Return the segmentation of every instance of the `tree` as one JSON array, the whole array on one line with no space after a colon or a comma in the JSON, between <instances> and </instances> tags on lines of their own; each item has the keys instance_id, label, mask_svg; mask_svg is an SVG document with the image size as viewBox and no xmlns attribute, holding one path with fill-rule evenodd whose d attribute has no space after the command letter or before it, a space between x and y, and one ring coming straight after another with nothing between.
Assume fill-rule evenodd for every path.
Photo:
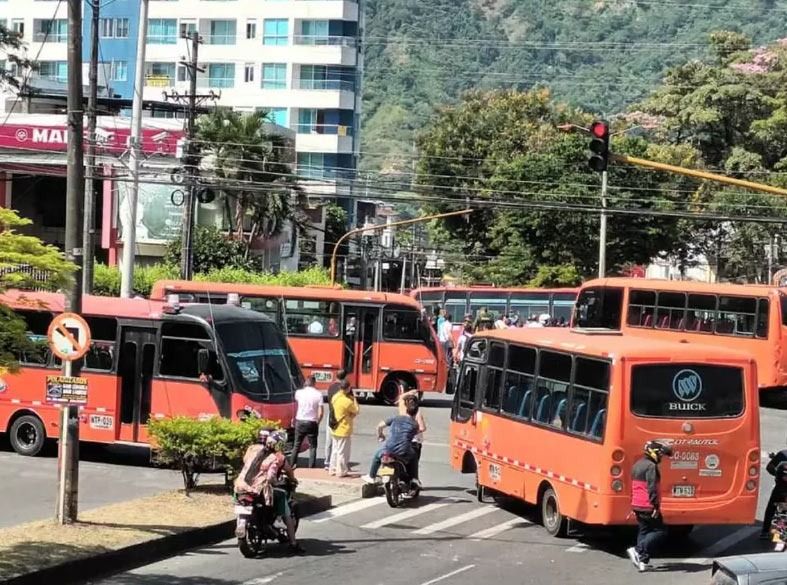
<instances>
[{"instance_id":1,"label":"tree","mask_svg":"<svg viewBox=\"0 0 787 585\"><path fill-rule=\"evenodd\" d=\"M19 217L15 211L0 207L0 293L10 288L23 289L39 289L56 290L66 288L72 282L75 266L66 260L63 254L56 248L45 244L38 238L18 233L18 229L32 224L31 220ZM17 355L22 352L29 352L39 350L39 345L30 340L26 332L27 326L23 320L7 307L0 305L0 371L15 371L18 367Z\"/></svg>"},{"instance_id":2,"label":"tree","mask_svg":"<svg viewBox=\"0 0 787 585\"><path fill-rule=\"evenodd\" d=\"M23 51L25 47L22 34L9 30L4 24L0 24L0 51L4 56L4 60L3 65L0 69L0 85L9 86L19 90L22 84L12 70L6 67L7 64L14 64L19 69L27 68L30 69L37 67L37 64L18 54Z\"/></svg>"},{"instance_id":3,"label":"tree","mask_svg":"<svg viewBox=\"0 0 787 585\"><path fill-rule=\"evenodd\" d=\"M537 276L539 266L573 265L584 277L594 273L597 265L599 218L599 176L587 167L587 135L559 131L559 124L589 124L591 115L554 101L546 89L528 92L475 92L467 95L459 106L443 108L419 140L418 185L430 212L455 209L469 199L476 211L468 218L451 218L442 223L443 232L435 234L434 243L467 260L461 270L470 277L503 285L522 284ZM677 218L650 215L649 211L670 211L677 208L681 198L662 189L682 181L629 167L622 166L610 168L610 208L631 213L609 216L607 262L611 270L630 262L645 263L658 253L674 251L682 241ZM643 140L620 137L616 143L616 150L644 157L650 145Z\"/></svg>"},{"instance_id":4,"label":"tree","mask_svg":"<svg viewBox=\"0 0 787 585\"><path fill-rule=\"evenodd\" d=\"M264 112L244 113L223 109L219 109L200 117L196 123L196 133L204 168L214 173L218 188L222 190L232 210L233 229L237 240L244 243L246 256L254 243L267 241L281 234L290 220L296 228L303 221L300 215L305 203L303 194L297 183L291 167L292 149L282 137L268 132L265 127L267 116Z\"/></svg>"},{"instance_id":5,"label":"tree","mask_svg":"<svg viewBox=\"0 0 787 585\"><path fill-rule=\"evenodd\" d=\"M336 244L341 237L345 235L348 230L348 215L345 209L338 205L334 204L328 204L325 209L325 247L324 262L325 266L330 266L330 261ZM349 250L348 243L344 242L340 247L337 253L337 257L346 259Z\"/></svg>"},{"instance_id":6,"label":"tree","mask_svg":"<svg viewBox=\"0 0 787 585\"><path fill-rule=\"evenodd\" d=\"M261 269L261 264L257 258L248 256L246 245L242 242L212 226L197 226L194 233L193 252L193 268L195 273L206 273L212 270L219 270L224 268L250 270ZM164 259L165 264L179 266L181 254L181 240L172 240L168 245Z\"/></svg>"}]
</instances>

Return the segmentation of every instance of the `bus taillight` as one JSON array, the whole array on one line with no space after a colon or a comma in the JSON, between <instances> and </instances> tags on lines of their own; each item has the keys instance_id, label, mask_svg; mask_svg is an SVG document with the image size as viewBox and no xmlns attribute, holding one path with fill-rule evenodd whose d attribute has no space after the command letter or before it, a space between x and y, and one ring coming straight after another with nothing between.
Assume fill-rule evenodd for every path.
<instances>
[{"instance_id":1,"label":"bus taillight","mask_svg":"<svg viewBox=\"0 0 787 585\"><path fill-rule=\"evenodd\" d=\"M617 463L619 463L623 461L625 457L625 452L621 449L616 449L612 454L612 460Z\"/></svg>"},{"instance_id":2,"label":"bus taillight","mask_svg":"<svg viewBox=\"0 0 787 585\"><path fill-rule=\"evenodd\" d=\"M623 487L624 487L623 481L619 479L616 479L612 481L611 486L613 491L619 493L623 491Z\"/></svg>"},{"instance_id":3,"label":"bus taillight","mask_svg":"<svg viewBox=\"0 0 787 585\"><path fill-rule=\"evenodd\" d=\"M622 474L622 470L620 466L618 465L613 465L610 469L610 473L613 477L617 477L621 475Z\"/></svg>"},{"instance_id":4,"label":"bus taillight","mask_svg":"<svg viewBox=\"0 0 787 585\"><path fill-rule=\"evenodd\" d=\"M757 477L759 474L759 466L755 465L752 465L749 469L749 476L753 478L753 477Z\"/></svg>"},{"instance_id":5,"label":"bus taillight","mask_svg":"<svg viewBox=\"0 0 787 585\"><path fill-rule=\"evenodd\" d=\"M757 482L753 480L749 480L746 484L746 489L749 491L753 491L755 490L757 486Z\"/></svg>"},{"instance_id":6,"label":"bus taillight","mask_svg":"<svg viewBox=\"0 0 787 585\"><path fill-rule=\"evenodd\" d=\"M759 462L761 456L759 451L755 450L749 452L749 461L754 462Z\"/></svg>"}]
</instances>

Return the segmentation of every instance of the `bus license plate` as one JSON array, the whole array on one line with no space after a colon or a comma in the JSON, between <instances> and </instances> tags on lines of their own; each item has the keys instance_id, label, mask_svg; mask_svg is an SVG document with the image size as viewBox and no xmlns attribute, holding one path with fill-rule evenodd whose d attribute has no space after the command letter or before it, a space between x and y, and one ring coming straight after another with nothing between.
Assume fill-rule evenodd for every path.
<instances>
[{"instance_id":1,"label":"bus license plate","mask_svg":"<svg viewBox=\"0 0 787 585\"><path fill-rule=\"evenodd\" d=\"M251 515L252 513L253 508L251 506L235 505L234 508L234 513L237 515Z\"/></svg>"},{"instance_id":2,"label":"bus license plate","mask_svg":"<svg viewBox=\"0 0 787 585\"><path fill-rule=\"evenodd\" d=\"M672 489L672 496L677 497L690 498L695 496L695 486L691 485L674 485Z\"/></svg>"}]
</instances>

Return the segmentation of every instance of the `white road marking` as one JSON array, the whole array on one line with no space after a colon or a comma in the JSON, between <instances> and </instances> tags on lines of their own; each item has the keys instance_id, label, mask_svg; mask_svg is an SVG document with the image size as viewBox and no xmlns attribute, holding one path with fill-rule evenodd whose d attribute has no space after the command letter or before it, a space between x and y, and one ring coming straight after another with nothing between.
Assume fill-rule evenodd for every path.
<instances>
[{"instance_id":1,"label":"white road marking","mask_svg":"<svg viewBox=\"0 0 787 585\"><path fill-rule=\"evenodd\" d=\"M386 502L380 498L370 498L368 499L363 499L330 509L310 517L309 521L316 523L320 523L366 509Z\"/></svg>"},{"instance_id":2,"label":"white road marking","mask_svg":"<svg viewBox=\"0 0 787 585\"><path fill-rule=\"evenodd\" d=\"M240 585L264 585L272 582L276 579L284 574L282 571L273 575L266 577L255 578L244 582Z\"/></svg>"},{"instance_id":3,"label":"white road marking","mask_svg":"<svg viewBox=\"0 0 787 585\"><path fill-rule=\"evenodd\" d=\"M424 446L439 447L443 448L448 447L451 445L449 443L433 442L429 442L427 441L423 443Z\"/></svg>"},{"instance_id":4,"label":"white road marking","mask_svg":"<svg viewBox=\"0 0 787 585\"><path fill-rule=\"evenodd\" d=\"M566 548L566 552L580 553L584 552L590 548L588 544L580 542L575 545L567 549Z\"/></svg>"},{"instance_id":5,"label":"white road marking","mask_svg":"<svg viewBox=\"0 0 787 585\"><path fill-rule=\"evenodd\" d=\"M472 540L478 540L489 539L494 537L517 526L524 526L532 524L531 522L525 519L516 517L495 526L482 530L471 535L468 538Z\"/></svg>"},{"instance_id":6,"label":"white road marking","mask_svg":"<svg viewBox=\"0 0 787 585\"><path fill-rule=\"evenodd\" d=\"M760 528L755 526L745 526L733 532L720 540L700 551L698 558L713 558L723 552L745 539L751 537Z\"/></svg>"},{"instance_id":7,"label":"white road marking","mask_svg":"<svg viewBox=\"0 0 787 585\"><path fill-rule=\"evenodd\" d=\"M476 564L471 564L441 576L431 580L422 583L421 585L432 585L439 582L451 577L459 574L471 569L475 568Z\"/></svg>"},{"instance_id":8,"label":"white road marking","mask_svg":"<svg viewBox=\"0 0 787 585\"><path fill-rule=\"evenodd\" d=\"M413 534L420 535L426 535L441 531L448 528L452 527L485 515L498 510L498 508L491 506L482 506L446 520L429 525L413 532Z\"/></svg>"},{"instance_id":9,"label":"white road marking","mask_svg":"<svg viewBox=\"0 0 787 585\"><path fill-rule=\"evenodd\" d=\"M399 522L406 519L444 507L459 500L451 498L447 499L442 499L437 502L428 504L424 506L407 510L395 515L386 517L366 524L360 527L366 529L374 529Z\"/></svg>"}]
</instances>

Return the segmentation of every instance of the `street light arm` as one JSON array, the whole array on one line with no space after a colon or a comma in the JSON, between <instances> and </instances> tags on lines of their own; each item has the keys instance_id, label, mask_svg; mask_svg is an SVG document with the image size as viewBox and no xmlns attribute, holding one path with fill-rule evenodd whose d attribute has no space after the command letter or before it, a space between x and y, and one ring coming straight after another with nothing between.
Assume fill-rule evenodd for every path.
<instances>
[{"instance_id":1,"label":"street light arm","mask_svg":"<svg viewBox=\"0 0 787 585\"><path fill-rule=\"evenodd\" d=\"M372 231L424 222L430 220L473 213L473 209L466 209L464 210L444 213L425 216L413 219L378 225L356 228L347 232L337 240L332 253L331 262L331 284L335 286L336 280L336 269L337 255L340 245L351 236L362 233Z\"/></svg>"}]
</instances>

